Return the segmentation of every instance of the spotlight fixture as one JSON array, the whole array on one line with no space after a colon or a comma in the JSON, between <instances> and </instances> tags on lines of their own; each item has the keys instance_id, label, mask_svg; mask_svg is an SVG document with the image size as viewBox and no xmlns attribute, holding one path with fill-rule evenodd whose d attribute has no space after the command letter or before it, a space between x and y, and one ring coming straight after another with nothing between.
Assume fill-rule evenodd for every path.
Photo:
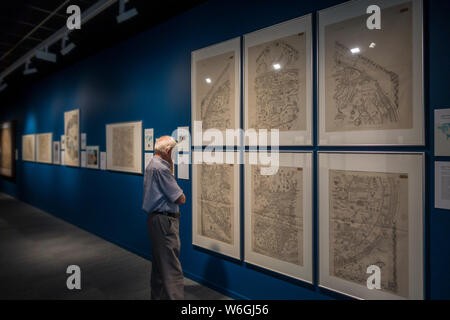
<instances>
[{"instance_id":1,"label":"spotlight fixture","mask_svg":"<svg viewBox=\"0 0 450 320\"><path fill-rule=\"evenodd\" d=\"M117 23L121 23L133 17L138 14L137 10L135 8L125 11L125 4L129 1L127 0L119 0L119 15L115 18L117 19Z\"/></svg>"},{"instance_id":2,"label":"spotlight fixture","mask_svg":"<svg viewBox=\"0 0 450 320\"><path fill-rule=\"evenodd\" d=\"M43 50L36 50L36 52L35 54L36 58L50 62L56 62L56 54L49 52L48 51L48 46L46 47L44 47Z\"/></svg>"},{"instance_id":3,"label":"spotlight fixture","mask_svg":"<svg viewBox=\"0 0 450 320\"><path fill-rule=\"evenodd\" d=\"M205 79L206 83L210 84L212 81L210 78L207 78Z\"/></svg>"},{"instance_id":4,"label":"spotlight fixture","mask_svg":"<svg viewBox=\"0 0 450 320\"><path fill-rule=\"evenodd\" d=\"M355 48L350 49L351 53L354 54L361 52L360 51L359 47L355 47Z\"/></svg>"},{"instance_id":5,"label":"spotlight fixture","mask_svg":"<svg viewBox=\"0 0 450 320\"><path fill-rule=\"evenodd\" d=\"M273 63L273 67L276 71L277 70L281 69L281 65L279 63L275 63L274 65Z\"/></svg>"},{"instance_id":6,"label":"spotlight fixture","mask_svg":"<svg viewBox=\"0 0 450 320\"><path fill-rule=\"evenodd\" d=\"M371 48L375 48L376 47L376 43L372 42L369 46Z\"/></svg>"},{"instance_id":7,"label":"spotlight fixture","mask_svg":"<svg viewBox=\"0 0 450 320\"><path fill-rule=\"evenodd\" d=\"M62 47L61 51L60 51L62 55L65 55L71 51L77 46L72 42L68 44L67 43L68 39L69 40L67 33L62 39Z\"/></svg>"},{"instance_id":8,"label":"spotlight fixture","mask_svg":"<svg viewBox=\"0 0 450 320\"><path fill-rule=\"evenodd\" d=\"M31 59L28 59L25 65L25 70L24 68L23 74L26 75L32 74L37 72L37 69L35 68L30 68L29 66L31 63Z\"/></svg>"}]
</instances>

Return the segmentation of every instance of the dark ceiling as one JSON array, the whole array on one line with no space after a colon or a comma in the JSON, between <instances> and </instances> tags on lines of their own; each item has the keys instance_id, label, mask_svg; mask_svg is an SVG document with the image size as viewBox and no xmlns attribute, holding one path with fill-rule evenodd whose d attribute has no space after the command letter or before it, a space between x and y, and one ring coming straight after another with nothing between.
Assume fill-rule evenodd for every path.
<instances>
[{"instance_id":1,"label":"dark ceiling","mask_svg":"<svg viewBox=\"0 0 450 320\"><path fill-rule=\"evenodd\" d=\"M20 67L5 78L4 82L8 84L6 91L12 90L18 86L23 87L73 63L109 47L165 21L206 1L204 0L167 0L161 1L139 0L129 0L126 5L126 9L137 8L138 15L129 20L118 24L116 20L119 9L119 0L88 22L82 25L81 29L70 33L70 41L76 44L76 49L64 56L58 54L57 63L51 63L33 58L30 68L37 68L38 72L27 76L23 75L24 66ZM65 25L68 17L66 10L68 6L74 4L79 6L82 12L100 0L80 0L76 1L60 0L25 0L23 1L1 1L0 6L0 73L40 43ZM60 49L60 40L53 46L49 50L57 53Z\"/></svg>"}]
</instances>

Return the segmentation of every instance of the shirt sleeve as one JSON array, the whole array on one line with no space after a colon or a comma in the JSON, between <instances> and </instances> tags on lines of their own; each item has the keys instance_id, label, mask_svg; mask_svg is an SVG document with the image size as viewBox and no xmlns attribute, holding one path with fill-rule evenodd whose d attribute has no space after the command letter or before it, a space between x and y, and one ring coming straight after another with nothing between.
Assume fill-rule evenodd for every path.
<instances>
[{"instance_id":1,"label":"shirt sleeve","mask_svg":"<svg viewBox=\"0 0 450 320\"><path fill-rule=\"evenodd\" d=\"M183 190L179 187L175 179L170 170L160 170L159 173L159 183L162 191L167 198L173 203L183 194Z\"/></svg>"}]
</instances>

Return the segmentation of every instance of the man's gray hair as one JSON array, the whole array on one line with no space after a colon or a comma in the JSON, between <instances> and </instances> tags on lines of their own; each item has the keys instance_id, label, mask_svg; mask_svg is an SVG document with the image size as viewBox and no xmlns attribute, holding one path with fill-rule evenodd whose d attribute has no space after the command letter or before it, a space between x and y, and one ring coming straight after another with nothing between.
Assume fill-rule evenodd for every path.
<instances>
[{"instance_id":1,"label":"man's gray hair","mask_svg":"<svg viewBox=\"0 0 450 320\"><path fill-rule=\"evenodd\" d=\"M171 148L175 147L176 143L175 139L173 137L169 136L163 136L157 139L156 138L155 147L155 152L158 153L165 153Z\"/></svg>"}]
</instances>

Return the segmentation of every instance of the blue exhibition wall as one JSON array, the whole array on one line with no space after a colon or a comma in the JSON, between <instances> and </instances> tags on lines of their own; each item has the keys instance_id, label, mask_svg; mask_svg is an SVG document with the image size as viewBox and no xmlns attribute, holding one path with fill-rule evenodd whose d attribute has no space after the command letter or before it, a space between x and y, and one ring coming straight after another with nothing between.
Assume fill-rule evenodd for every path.
<instances>
[{"instance_id":1,"label":"blue exhibition wall","mask_svg":"<svg viewBox=\"0 0 450 320\"><path fill-rule=\"evenodd\" d=\"M190 93L191 51L245 34L281 22L344 2L338 0L298 1L260 0L256 1L214 0L203 4L116 46L86 59L43 80L29 88L20 89L6 104L2 102L0 120L18 120L17 140L20 160L21 138L23 134L53 132L55 141L63 134L64 111L80 108L81 132L87 132L87 145L99 145L102 152L106 149L105 125L109 123L142 120L144 128L155 128L155 136L169 134L179 126L190 126ZM139 175L24 162L19 160L17 164L17 178L15 183L0 179L0 190L145 257L150 258L150 247L146 225L146 216L141 209L143 176ZM380 151L425 151L427 166L425 227L425 297L433 299L450 298L450 211L434 209L433 113L435 108L449 107L450 60L448 56L450 32L450 1L424 0L425 97L427 140L426 147L374 148ZM314 210L314 285L290 279L192 246L191 201L182 207L181 225L182 263L186 276L236 298L265 299L329 299L343 296L318 288L317 220L318 212ZM369 148L322 148L315 145L302 150L366 150ZM189 200L191 197L191 181L179 180ZM317 196L314 201L317 208Z\"/></svg>"}]
</instances>

